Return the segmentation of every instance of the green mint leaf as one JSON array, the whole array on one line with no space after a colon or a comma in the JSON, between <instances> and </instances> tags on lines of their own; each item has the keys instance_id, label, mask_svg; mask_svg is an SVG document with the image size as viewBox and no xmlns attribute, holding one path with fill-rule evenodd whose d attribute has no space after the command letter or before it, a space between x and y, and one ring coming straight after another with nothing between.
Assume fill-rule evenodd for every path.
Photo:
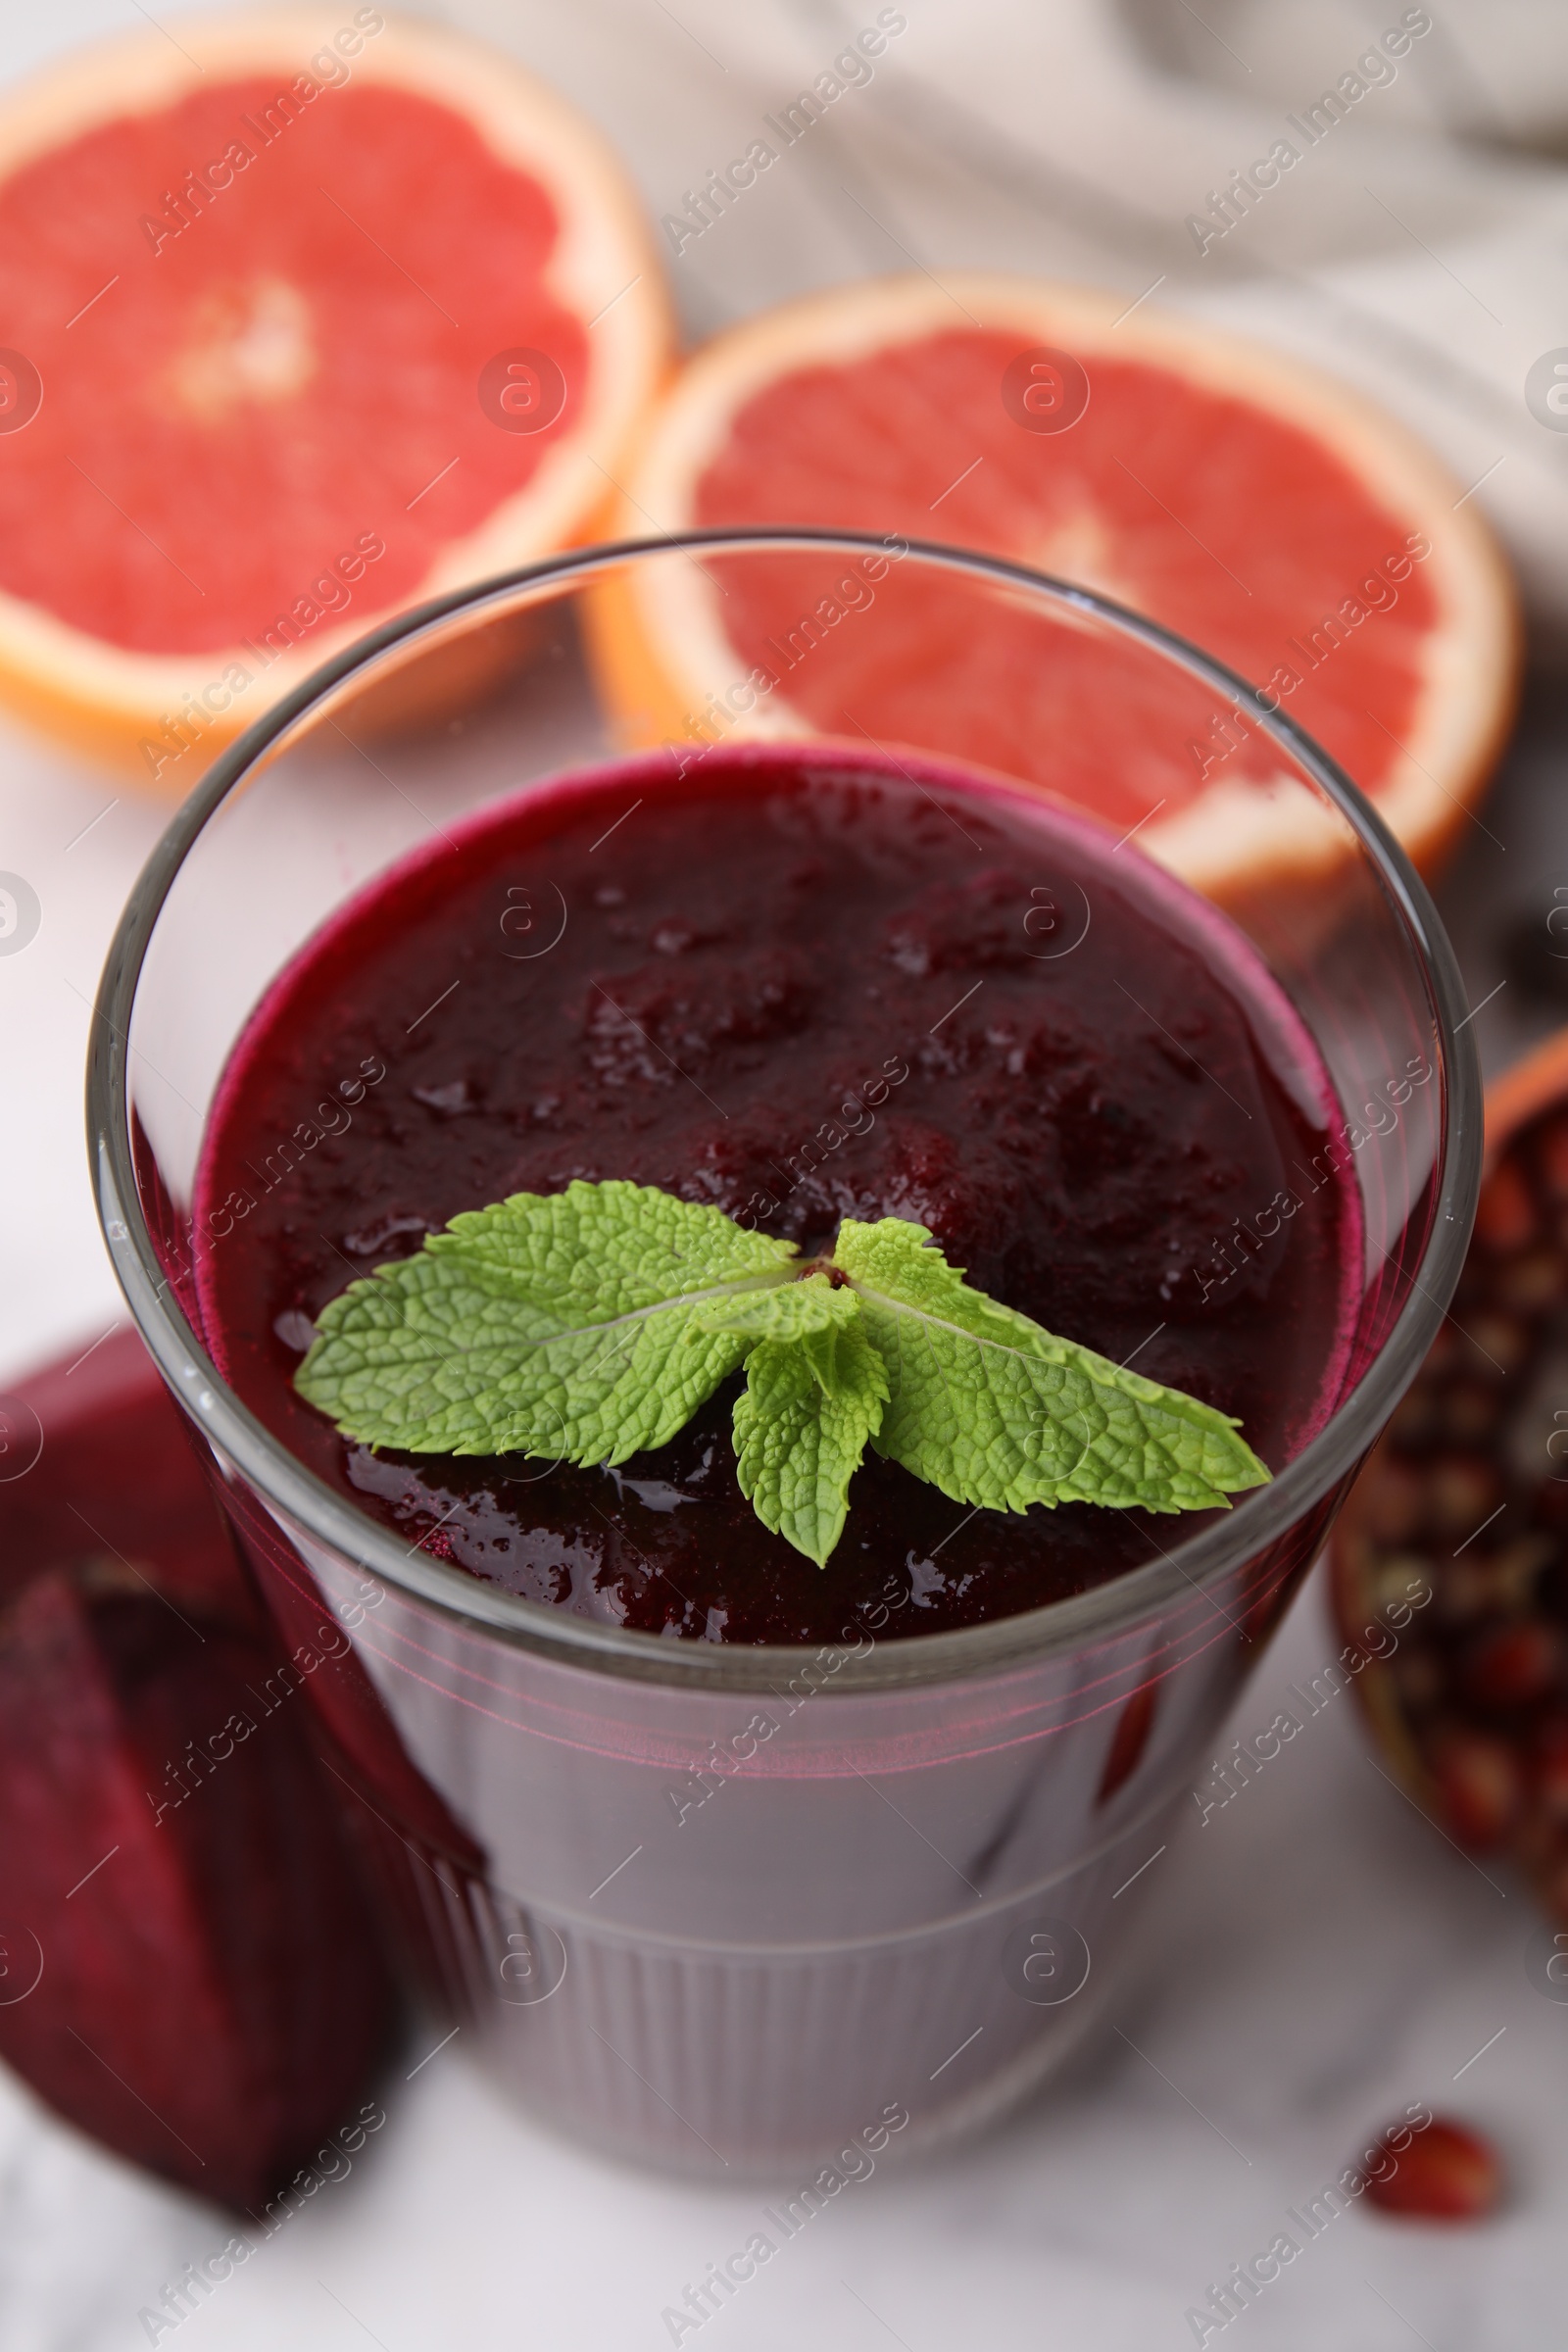
<instances>
[{"instance_id":1,"label":"green mint leaf","mask_svg":"<svg viewBox=\"0 0 1568 2352\"><path fill-rule=\"evenodd\" d=\"M892 1393L874 1441L876 1449L960 1502L1012 1510L1072 1500L1166 1512L1227 1505L1227 1494L1265 1483L1271 1474L1240 1438L1234 1418L1115 1365L971 1289L917 1224L889 1217L868 1225L845 1220L835 1248L835 1263L850 1276L861 1304L866 1332L886 1363Z\"/></svg>"},{"instance_id":2,"label":"green mint leaf","mask_svg":"<svg viewBox=\"0 0 1568 2352\"><path fill-rule=\"evenodd\" d=\"M851 1288L834 1286L823 1272L812 1272L805 1278L762 1290L736 1293L697 1308L693 1316L694 1331L744 1333L754 1340L794 1340L809 1334L829 1333L854 1321L859 1314L858 1300Z\"/></svg>"},{"instance_id":3,"label":"green mint leaf","mask_svg":"<svg viewBox=\"0 0 1568 2352\"><path fill-rule=\"evenodd\" d=\"M294 1376L297 1390L352 1439L415 1452L484 1455L516 1450L542 1458L612 1464L667 1443L755 1345L745 1332L694 1329L701 1310L789 1277L795 1246L745 1231L722 1213L630 1182L575 1183L557 1196L518 1195L485 1209L461 1214L414 1255L354 1284L318 1316L318 1337Z\"/></svg>"},{"instance_id":4,"label":"green mint leaf","mask_svg":"<svg viewBox=\"0 0 1568 2352\"><path fill-rule=\"evenodd\" d=\"M522 1195L456 1217L414 1255L356 1282L318 1317L318 1336L294 1377L298 1392L358 1442L418 1453L489 1455L511 1451L608 1466L665 1445L743 1361L748 1383L733 1411L739 1481L761 1522L821 1566L844 1530L850 1483L867 1445L961 1502L1008 1511L1068 1500L1167 1511L1212 1507L1270 1477L1229 1416L1116 1366L970 1288L918 1225L895 1218L843 1224L831 1262L801 1266L794 1245L746 1231L721 1212L638 1184L573 1182L558 1196Z\"/></svg>"},{"instance_id":5,"label":"green mint leaf","mask_svg":"<svg viewBox=\"0 0 1568 2352\"><path fill-rule=\"evenodd\" d=\"M796 1338L760 1340L747 1357L747 1387L735 1405L733 1420L739 1484L761 1522L822 1567L838 1543L847 1516L849 1484L881 1421L890 1390L887 1371L879 1352L866 1336L853 1292L828 1290L829 1298L849 1304L832 1322ZM808 1291L825 1279L815 1275L799 1289Z\"/></svg>"}]
</instances>

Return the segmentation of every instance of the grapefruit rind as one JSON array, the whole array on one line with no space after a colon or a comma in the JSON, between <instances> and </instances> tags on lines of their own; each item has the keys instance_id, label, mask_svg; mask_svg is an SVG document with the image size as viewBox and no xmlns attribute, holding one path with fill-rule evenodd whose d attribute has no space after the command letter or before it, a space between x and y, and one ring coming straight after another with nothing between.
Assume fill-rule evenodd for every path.
<instances>
[{"instance_id":1,"label":"grapefruit rind","mask_svg":"<svg viewBox=\"0 0 1568 2352\"><path fill-rule=\"evenodd\" d=\"M1129 318L1121 298L1079 286L1000 275L957 274L940 288L924 277L900 276L795 300L723 332L688 362L644 434L618 514L624 535L690 528L699 483L739 410L780 377L811 366L849 363L885 348L953 330L959 319L1018 336L1021 344L1064 347L1090 363L1098 353L1151 362L1227 399L1248 398L1319 440L1386 506L1431 542L1423 568L1445 620L1424 642L1424 679L1416 722L1373 798L1381 814L1421 869L1437 866L1490 774L1511 719L1520 663L1520 627L1513 580L1491 529L1439 460L1414 436L1341 382L1252 341L1146 306ZM598 592L590 630L598 676L629 742L680 741L716 684L734 677L738 659L723 635L716 590L696 564L670 564L656 585L612 578ZM1140 832L1145 851L1206 894L1231 902L1339 873L1351 842L1348 827L1282 759L1272 783L1213 778L1186 808ZM778 692L741 728L766 735L812 732Z\"/></svg>"},{"instance_id":2,"label":"grapefruit rind","mask_svg":"<svg viewBox=\"0 0 1568 2352\"><path fill-rule=\"evenodd\" d=\"M435 25L388 17L353 58L353 77L445 103L473 125L501 160L528 172L552 195L562 229L543 281L560 303L593 325L596 358L577 427L551 444L531 479L466 537L448 543L414 596L313 633L309 645L282 652L225 711L198 703L199 748L208 757L326 660L405 608L599 535L625 449L668 376L674 331L663 271L640 203L609 143L561 97L506 56ZM106 121L167 108L211 75L296 74L343 23L343 9L274 9L225 19L180 20L179 44L152 29L99 44L22 84L0 101L0 177ZM143 741L204 695L230 663L253 666L241 650L166 657L127 651L66 623L36 604L0 592L0 695L21 716L146 783L153 780ZM176 753L161 789L192 783Z\"/></svg>"}]
</instances>

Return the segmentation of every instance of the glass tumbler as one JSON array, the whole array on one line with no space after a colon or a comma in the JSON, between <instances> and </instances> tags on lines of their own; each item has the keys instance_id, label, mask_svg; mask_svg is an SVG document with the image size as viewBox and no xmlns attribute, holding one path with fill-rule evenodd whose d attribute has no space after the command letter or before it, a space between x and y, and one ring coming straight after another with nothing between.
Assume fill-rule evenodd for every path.
<instances>
[{"instance_id":1,"label":"glass tumbler","mask_svg":"<svg viewBox=\"0 0 1568 2352\"><path fill-rule=\"evenodd\" d=\"M536 2114L621 2156L720 2176L841 2178L858 2149L907 2148L970 2130L1023 2095L1091 2029L1137 1927L1152 1856L1353 1477L1438 1330L1467 1244L1481 1155L1479 1084L1455 963L1420 880L1355 787L1271 699L1157 626L1081 589L992 560L890 537L762 529L586 550L413 612L326 666L225 751L171 824L126 906L102 981L88 1079L89 1139L103 1226L137 1326L209 1456L243 1555L308 1675L333 1788L378 1886L388 1928L429 1996ZM1276 1479L1099 1589L999 1621L921 1638L896 1608L846 1608L841 1638L814 1650L664 1641L517 1597L399 1538L306 1472L219 1378L193 1306L191 1195L205 1120L235 1037L280 968L341 906L429 835L505 795L632 753L684 774L719 742L867 743L981 765L989 778L1105 807L1127 850L1178 871L1246 932L1315 1042L1345 1108L1334 1163L1359 1190L1366 1236L1352 1342L1335 1410ZM1194 746L1225 745L1225 811L1203 823ZM496 951L515 951L550 899L514 888ZM1077 919L1045 889L1035 894L1046 948ZM1024 755L1002 717L1022 704L1038 716Z\"/></svg>"}]
</instances>

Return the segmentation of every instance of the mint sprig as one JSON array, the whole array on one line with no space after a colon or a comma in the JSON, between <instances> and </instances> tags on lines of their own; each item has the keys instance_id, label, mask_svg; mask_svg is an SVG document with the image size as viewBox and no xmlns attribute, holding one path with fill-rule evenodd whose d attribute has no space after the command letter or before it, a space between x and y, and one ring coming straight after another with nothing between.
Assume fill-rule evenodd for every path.
<instances>
[{"instance_id":1,"label":"mint sprig","mask_svg":"<svg viewBox=\"0 0 1568 2352\"><path fill-rule=\"evenodd\" d=\"M744 1363L748 1383L733 1411L739 1484L761 1521L821 1566L841 1537L851 1482L868 1445L959 1502L1004 1511L1073 1500L1165 1512L1212 1507L1270 1477L1227 1414L1121 1368L969 1287L918 1224L895 1218L842 1224L831 1258L801 1261L796 1245L748 1232L720 1211L631 1182L574 1183L556 1196L520 1195L455 1218L415 1254L358 1281L325 1307L294 1385L350 1439L416 1453L486 1455L510 1452L606 1467L667 1444L728 1375Z\"/></svg>"},{"instance_id":2,"label":"mint sprig","mask_svg":"<svg viewBox=\"0 0 1568 2352\"><path fill-rule=\"evenodd\" d=\"M825 1272L765 1295L782 1308L808 1298L823 1319L800 1315L798 1328L762 1338L746 1358L747 1387L735 1405L733 1420L738 1482L761 1522L822 1566L837 1544L847 1515L849 1486L868 1440L875 1440L890 1395L889 1370L863 1325L859 1298L851 1288L835 1288Z\"/></svg>"}]
</instances>

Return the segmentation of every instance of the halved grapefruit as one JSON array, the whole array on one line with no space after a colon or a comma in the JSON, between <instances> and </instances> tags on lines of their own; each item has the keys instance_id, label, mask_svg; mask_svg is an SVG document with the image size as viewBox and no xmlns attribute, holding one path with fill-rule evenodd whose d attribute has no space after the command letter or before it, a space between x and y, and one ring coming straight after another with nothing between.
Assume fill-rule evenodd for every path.
<instances>
[{"instance_id":1,"label":"halved grapefruit","mask_svg":"<svg viewBox=\"0 0 1568 2352\"><path fill-rule=\"evenodd\" d=\"M619 518L626 532L762 522L856 527L984 550L1095 588L1176 630L1264 689L1344 763L1422 865L1434 865L1486 780L1514 705L1519 634L1511 577L1478 510L1420 442L1350 391L1281 355L1196 322L1077 287L974 275L853 284L775 309L723 333L689 362L648 427ZM1345 836L1263 738L1207 702L1192 726L1160 730L1128 685L1126 652L1085 633L1069 662L1041 662L1038 624L1002 607L982 633L934 580L893 577L879 627L832 629L745 723L774 734L810 726L881 739L918 720L926 744L1041 783L1100 815L1200 887L1237 900L1266 878L1319 873L1343 856ZM770 663L802 603L803 556L672 566L654 592L613 585L596 607L598 664L629 731L645 740L680 739L716 680Z\"/></svg>"},{"instance_id":2,"label":"halved grapefruit","mask_svg":"<svg viewBox=\"0 0 1568 2352\"><path fill-rule=\"evenodd\" d=\"M183 792L214 749L336 648L393 611L587 536L668 365L667 296L638 204L611 151L571 108L502 55L443 30L334 0L142 32L75 56L5 99L0 118L0 693L33 717Z\"/></svg>"}]
</instances>

